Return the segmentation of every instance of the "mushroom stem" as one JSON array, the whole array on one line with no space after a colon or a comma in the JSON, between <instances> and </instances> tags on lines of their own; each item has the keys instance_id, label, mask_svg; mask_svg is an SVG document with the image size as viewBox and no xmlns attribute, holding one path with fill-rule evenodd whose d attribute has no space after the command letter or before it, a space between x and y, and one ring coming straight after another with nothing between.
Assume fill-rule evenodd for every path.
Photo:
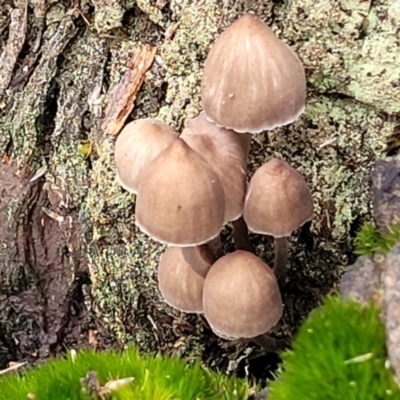
<instances>
[{"instance_id":1,"label":"mushroom stem","mask_svg":"<svg viewBox=\"0 0 400 400\"><path fill-rule=\"evenodd\" d=\"M253 249L249 238L248 229L247 225L242 215L241 217L233 221L232 220L233 230L233 235L234 239L235 247L238 250L243 250L251 252L253 252Z\"/></svg>"},{"instance_id":2,"label":"mushroom stem","mask_svg":"<svg viewBox=\"0 0 400 400\"><path fill-rule=\"evenodd\" d=\"M287 237L275 237L275 252L274 265L273 270L278 281L279 287L283 287L285 283L286 277L286 267L288 255L287 248Z\"/></svg>"},{"instance_id":3,"label":"mushroom stem","mask_svg":"<svg viewBox=\"0 0 400 400\"><path fill-rule=\"evenodd\" d=\"M204 262L209 265L212 265L216 260L217 259L214 253L211 249L208 243L207 243L196 246L199 255Z\"/></svg>"},{"instance_id":4,"label":"mushroom stem","mask_svg":"<svg viewBox=\"0 0 400 400\"><path fill-rule=\"evenodd\" d=\"M216 261L217 258L218 259L224 255L225 255L225 253L223 249L223 246L220 233L214 239L210 240L207 244L212 254L214 255Z\"/></svg>"},{"instance_id":5,"label":"mushroom stem","mask_svg":"<svg viewBox=\"0 0 400 400\"><path fill-rule=\"evenodd\" d=\"M288 343L287 340L283 339L276 339L272 337L267 333L262 335L261 335L251 339L251 341L252 341L262 348L268 352L277 353L284 350L284 349L288 347Z\"/></svg>"}]
</instances>

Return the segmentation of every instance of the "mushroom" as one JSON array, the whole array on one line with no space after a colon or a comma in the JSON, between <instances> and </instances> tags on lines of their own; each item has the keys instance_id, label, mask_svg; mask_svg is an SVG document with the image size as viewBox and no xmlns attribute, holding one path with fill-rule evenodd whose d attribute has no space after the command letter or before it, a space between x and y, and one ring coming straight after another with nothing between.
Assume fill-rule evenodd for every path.
<instances>
[{"instance_id":1,"label":"mushroom","mask_svg":"<svg viewBox=\"0 0 400 400\"><path fill-rule=\"evenodd\" d=\"M242 215L243 209L244 199L246 191L247 149L242 147L242 143L236 139L237 134L231 131L219 128L207 121L203 113L191 120L180 136L189 146L204 158L215 171L221 182L224 190L225 198L225 212L224 223L236 219Z\"/></svg>"},{"instance_id":2,"label":"mushroom","mask_svg":"<svg viewBox=\"0 0 400 400\"><path fill-rule=\"evenodd\" d=\"M299 59L293 50L275 36L274 32L255 15L247 14L240 18L234 23L217 39L207 57L204 68L201 91L202 104L208 119L216 124L240 133L256 133L291 123L301 115L305 108L306 85L304 69Z\"/></svg>"},{"instance_id":3,"label":"mushroom","mask_svg":"<svg viewBox=\"0 0 400 400\"><path fill-rule=\"evenodd\" d=\"M141 176L151 162L158 154L169 146L179 135L164 123L160 121L148 118L133 121L126 125L117 138L115 145L115 160L117 180L123 188L132 193L137 193L138 187L140 182Z\"/></svg>"},{"instance_id":4,"label":"mushroom","mask_svg":"<svg viewBox=\"0 0 400 400\"><path fill-rule=\"evenodd\" d=\"M214 333L221 337L228 339L253 338L264 334L277 324L282 315L282 300L276 278L269 266L256 256L249 252L239 250L222 257L215 262L205 278L203 290L203 306L204 314Z\"/></svg>"},{"instance_id":5,"label":"mushroom","mask_svg":"<svg viewBox=\"0 0 400 400\"><path fill-rule=\"evenodd\" d=\"M166 149L155 158L141 178L136 201L136 225L144 232L156 240L169 245L180 246L193 246L208 242L219 235L223 225L225 206L224 192L219 178L208 163L179 137Z\"/></svg>"},{"instance_id":6,"label":"mushroom","mask_svg":"<svg viewBox=\"0 0 400 400\"><path fill-rule=\"evenodd\" d=\"M287 237L306 222L312 219L313 213L313 202L311 194L305 180L301 174L284 161L273 158L256 171L249 184L244 207L244 218L250 230L256 233L275 236L275 252L274 271L278 279L280 286L284 285L286 274L287 250Z\"/></svg>"},{"instance_id":7,"label":"mushroom","mask_svg":"<svg viewBox=\"0 0 400 400\"><path fill-rule=\"evenodd\" d=\"M246 185L247 158L249 150L251 136L249 134L239 135L232 131L223 128L219 128L207 120L205 114L201 113L200 115L191 120L180 136L188 145L205 159L212 167L221 181L224 190L225 200L225 210L224 223L237 220L242 217ZM241 224L236 223L235 236L235 242L239 242L239 246L244 247L250 251L247 230L244 233L236 228Z\"/></svg>"},{"instance_id":8,"label":"mushroom","mask_svg":"<svg viewBox=\"0 0 400 400\"><path fill-rule=\"evenodd\" d=\"M169 247L161 257L158 269L158 274L159 288L162 295L167 304L181 311L187 312L200 313L203 311L202 300L203 287L204 283L204 278L197 274L188 264L182 254L181 248L175 247Z\"/></svg>"}]
</instances>

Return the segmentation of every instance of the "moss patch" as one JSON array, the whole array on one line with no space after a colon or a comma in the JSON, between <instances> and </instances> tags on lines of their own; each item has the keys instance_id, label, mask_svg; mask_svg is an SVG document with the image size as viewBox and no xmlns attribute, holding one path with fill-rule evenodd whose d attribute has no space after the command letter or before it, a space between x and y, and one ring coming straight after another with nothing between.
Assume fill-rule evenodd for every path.
<instances>
[{"instance_id":1,"label":"moss patch","mask_svg":"<svg viewBox=\"0 0 400 400\"><path fill-rule=\"evenodd\" d=\"M83 350L76 354L69 353L65 359L52 359L47 363L29 371L22 375L7 376L0 378L0 398L5 399L21 400L32 399L48 400L56 398L60 400L106 399L121 399L165 400L172 399L193 400L200 399L243 400L247 399L249 392L249 384L244 380L229 378L209 371L203 368L198 364L189 365L179 359L170 359L159 356L154 356L141 357L135 349L131 348L126 350L122 354L115 352L98 352ZM107 389L115 387L119 379L125 380L126 384L121 384L119 388L114 390Z\"/></svg>"},{"instance_id":2,"label":"moss patch","mask_svg":"<svg viewBox=\"0 0 400 400\"><path fill-rule=\"evenodd\" d=\"M271 392L268 399L273 400L289 399L310 400L330 399L335 400L371 400L391 398L399 398L400 391L394 379L393 373L386 365L385 331L379 315L380 311L373 305L363 306L358 303L332 298L328 298L320 308L315 310L301 327L290 351L286 351L282 356L283 362L280 372L276 381L271 384Z\"/></svg>"}]
</instances>

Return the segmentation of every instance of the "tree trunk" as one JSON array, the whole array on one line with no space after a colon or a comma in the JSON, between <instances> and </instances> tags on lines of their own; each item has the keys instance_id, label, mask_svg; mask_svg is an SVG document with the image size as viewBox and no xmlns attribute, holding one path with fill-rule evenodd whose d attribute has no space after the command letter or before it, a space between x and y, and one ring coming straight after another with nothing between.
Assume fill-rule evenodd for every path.
<instances>
[{"instance_id":1,"label":"tree trunk","mask_svg":"<svg viewBox=\"0 0 400 400\"><path fill-rule=\"evenodd\" d=\"M305 66L309 89L307 111L295 124L254 138L248 167L251 173L271 156L284 157L303 172L311 186L317 207L311 227L295 234L289 241L288 279L284 291L285 315L279 328L286 338L338 279L341 265L352 258L354 228L369 215L368 175L373 162L396 123L384 113L400 112L399 97L390 93L398 62L380 58L384 54L396 56L389 18L371 18L370 24L360 21L362 15L386 15L388 6L383 2L348 5L357 8L352 12L321 0L321 8L312 1L291 2L192 0L0 0L0 151L3 158L0 167L0 245L0 369L9 361L34 359L84 344L101 347L134 341L140 349L177 353L191 358L198 357L215 366L227 365L226 360L241 359L239 346L215 346L217 340L199 317L179 313L164 305L157 288L156 268L163 246L148 240L134 225L134 197L121 189L115 181L113 150L115 136L126 118L157 117L179 130L201 110L199 93L202 66L210 45L222 30L244 12L257 12L287 42L297 51ZM273 260L272 247L252 238L256 253L267 261ZM371 59L369 50L384 45L392 49ZM231 362L229 369L237 370L239 363ZM373 67L355 68L368 62ZM379 30L372 27L379 20Z\"/></svg>"}]
</instances>

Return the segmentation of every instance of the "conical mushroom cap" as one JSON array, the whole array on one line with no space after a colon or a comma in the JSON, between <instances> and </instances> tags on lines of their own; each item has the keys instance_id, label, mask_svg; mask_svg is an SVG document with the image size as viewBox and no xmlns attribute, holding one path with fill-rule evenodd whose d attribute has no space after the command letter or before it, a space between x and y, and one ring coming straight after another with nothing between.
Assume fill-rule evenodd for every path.
<instances>
[{"instance_id":1,"label":"conical mushroom cap","mask_svg":"<svg viewBox=\"0 0 400 400\"><path fill-rule=\"evenodd\" d=\"M158 274L159 288L167 304L179 310L186 312L193 312L200 313L203 311L202 300L202 296L204 281L202 277L193 271L184 258L181 249L177 247L169 247L164 253L161 258L158 269Z\"/></svg>"},{"instance_id":2,"label":"conical mushroom cap","mask_svg":"<svg viewBox=\"0 0 400 400\"><path fill-rule=\"evenodd\" d=\"M160 121L148 118L133 121L126 125L121 132L118 137L115 144L115 162L118 181L123 188L132 193L137 193L140 180L142 174L158 154L168 147L178 136L176 132L164 123Z\"/></svg>"},{"instance_id":3,"label":"conical mushroom cap","mask_svg":"<svg viewBox=\"0 0 400 400\"><path fill-rule=\"evenodd\" d=\"M225 198L225 210L224 223L235 220L241 216L243 212L244 199L246 192L247 182L246 184L247 152L248 144L243 142L243 138L249 138L249 135L239 135L232 131L223 128L219 128L207 121L204 114L201 114L192 120L180 136L188 145L205 159L212 167L221 181L224 190Z\"/></svg>"},{"instance_id":4,"label":"conical mushroom cap","mask_svg":"<svg viewBox=\"0 0 400 400\"><path fill-rule=\"evenodd\" d=\"M217 40L209 53L205 63L201 91L203 107L209 120L219 125L241 133L246 132L255 133L291 123L303 112L305 104L306 86L304 69L299 59L292 49L276 37L272 30L255 15L247 14L240 18L225 31Z\"/></svg>"},{"instance_id":5,"label":"conical mushroom cap","mask_svg":"<svg viewBox=\"0 0 400 400\"><path fill-rule=\"evenodd\" d=\"M269 266L252 253L239 250L222 257L215 262L205 278L203 290L203 304L204 314L212 329L219 336L230 339L252 338L268 332L278 322L282 315L282 300L276 278Z\"/></svg>"},{"instance_id":6,"label":"conical mushroom cap","mask_svg":"<svg viewBox=\"0 0 400 400\"><path fill-rule=\"evenodd\" d=\"M178 246L192 246L204 243L217 236L222 228L225 209L225 203L223 189L218 177L209 164L182 140L178 138L152 162L141 180L138 191L136 203L136 225L145 233L154 239L167 244Z\"/></svg>"},{"instance_id":7,"label":"conical mushroom cap","mask_svg":"<svg viewBox=\"0 0 400 400\"><path fill-rule=\"evenodd\" d=\"M291 233L313 217L313 200L309 189L302 175L284 161L273 158L257 170L250 181L245 201L244 212L243 216L250 230L256 233L271 235L277 237L281 237L290 236Z\"/></svg>"}]
</instances>

